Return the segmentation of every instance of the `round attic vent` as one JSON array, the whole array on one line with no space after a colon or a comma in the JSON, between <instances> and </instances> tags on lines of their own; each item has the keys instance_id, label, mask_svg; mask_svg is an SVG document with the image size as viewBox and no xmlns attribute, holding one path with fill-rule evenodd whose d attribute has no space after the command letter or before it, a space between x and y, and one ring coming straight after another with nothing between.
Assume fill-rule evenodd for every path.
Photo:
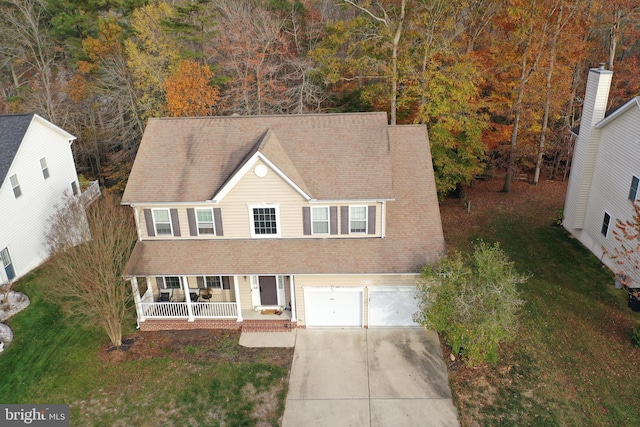
<instances>
[{"instance_id":1,"label":"round attic vent","mask_svg":"<svg viewBox=\"0 0 640 427\"><path fill-rule=\"evenodd\" d=\"M254 169L254 173L259 177L263 177L267 175L267 168L265 165L259 164Z\"/></svg>"}]
</instances>

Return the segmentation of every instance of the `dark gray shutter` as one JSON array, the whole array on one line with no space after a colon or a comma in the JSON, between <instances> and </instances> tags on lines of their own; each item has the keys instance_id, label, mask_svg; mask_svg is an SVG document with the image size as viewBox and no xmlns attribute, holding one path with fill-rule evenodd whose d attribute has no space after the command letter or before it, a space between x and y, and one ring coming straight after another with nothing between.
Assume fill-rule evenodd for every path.
<instances>
[{"instance_id":1,"label":"dark gray shutter","mask_svg":"<svg viewBox=\"0 0 640 427\"><path fill-rule=\"evenodd\" d=\"M223 228L221 214L221 208L213 208L213 212L215 227L215 231L217 236L223 236Z\"/></svg>"},{"instance_id":2,"label":"dark gray shutter","mask_svg":"<svg viewBox=\"0 0 640 427\"><path fill-rule=\"evenodd\" d=\"M162 277L160 277L156 276L156 284L158 289L164 289L165 287L164 281Z\"/></svg>"},{"instance_id":3,"label":"dark gray shutter","mask_svg":"<svg viewBox=\"0 0 640 427\"><path fill-rule=\"evenodd\" d=\"M330 233L334 235L338 234L337 213L337 206L332 206L329 208L330 220Z\"/></svg>"},{"instance_id":4,"label":"dark gray shutter","mask_svg":"<svg viewBox=\"0 0 640 427\"><path fill-rule=\"evenodd\" d=\"M302 207L303 221L303 234L306 235L311 235L311 220L310 207Z\"/></svg>"},{"instance_id":5,"label":"dark gray shutter","mask_svg":"<svg viewBox=\"0 0 640 427\"><path fill-rule=\"evenodd\" d=\"M375 228L376 220L376 207L375 205L371 205L369 206L368 207L368 234L375 234L376 232Z\"/></svg>"},{"instance_id":6,"label":"dark gray shutter","mask_svg":"<svg viewBox=\"0 0 640 427\"><path fill-rule=\"evenodd\" d=\"M197 286L199 289L203 289L206 287L204 277L202 276L197 276L196 278L197 282Z\"/></svg>"},{"instance_id":7,"label":"dark gray shutter","mask_svg":"<svg viewBox=\"0 0 640 427\"><path fill-rule=\"evenodd\" d=\"M341 219L341 234L349 234L349 207L347 206L341 206L341 213L340 211Z\"/></svg>"},{"instance_id":8,"label":"dark gray shutter","mask_svg":"<svg viewBox=\"0 0 640 427\"><path fill-rule=\"evenodd\" d=\"M170 213L173 229L173 235L176 236L181 236L180 227L177 209L170 209Z\"/></svg>"},{"instance_id":9,"label":"dark gray shutter","mask_svg":"<svg viewBox=\"0 0 640 427\"><path fill-rule=\"evenodd\" d=\"M152 214L151 209L144 209L144 215L147 231L148 236L153 237L155 236L155 231L153 222L153 218Z\"/></svg>"},{"instance_id":10,"label":"dark gray shutter","mask_svg":"<svg viewBox=\"0 0 640 427\"><path fill-rule=\"evenodd\" d=\"M187 208L187 212L188 222L189 224L190 236L197 236L197 225L195 216L195 212L194 208Z\"/></svg>"},{"instance_id":11,"label":"dark gray shutter","mask_svg":"<svg viewBox=\"0 0 640 427\"><path fill-rule=\"evenodd\" d=\"M225 289L230 289L230 277L228 276L222 276L222 288Z\"/></svg>"}]
</instances>

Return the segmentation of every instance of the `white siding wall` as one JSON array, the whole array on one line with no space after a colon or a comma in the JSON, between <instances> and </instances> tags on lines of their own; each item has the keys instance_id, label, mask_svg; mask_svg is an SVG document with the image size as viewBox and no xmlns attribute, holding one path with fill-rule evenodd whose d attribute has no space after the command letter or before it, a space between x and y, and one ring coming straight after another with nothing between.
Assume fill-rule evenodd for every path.
<instances>
[{"instance_id":1,"label":"white siding wall","mask_svg":"<svg viewBox=\"0 0 640 427\"><path fill-rule=\"evenodd\" d=\"M187 209L198 207L221 208L224 239L251 239L251 223L248 205L277 205L280 217L280 238L344 238L357 236L367 238L381 236L382 226L382 204L354 202L350 205L376 205L376 233L356 235L340 234L340 207L350 203L330 203L310 204L285 181L269 168L266 176L260 178L254 174L252 168L229 192L219 204L206 203L189 205L174 205L168 204L161 207L177 209L179 219L181 238L192 239L210 239L221 238L214 236L190 236ZM302 206L337 206L338 235L303 235ZM135 207L140 222L139 231L141 239L155 239L148 236L143 210L152 206L139 205ZM166 239L166 235L159 238Z\"/></svg>"},{"instance_id":2,"label":"white siding wall","mask_svg":"<svg viewBox=\"0 0 640 427\"><path fill-rule=\"evenodd\" d=\"M48 219L55 210L55 205L61 203L65 191L71 192L71 182L78 180L70 144L67 138L43 124L34 118L29 128L5 179L0 189L0 216L2 223L0 230L0 251L8 246L17 277L22 276L43 262L48 256L43 238L48 230ZM18 178L22 194L17 200L14 196L9 177L15 174ZM50 176L46 181L41 171L40 160L43 156L46 160ZM0 269L0 282L6 280L4 269Z\"/></svg>"},{"instance_id":3,"label":"white siding wall","mask_svg":"<svg viewBox=\"0 0 640 427\"><path fill-rule=\"evenodd\" d=\"M613 121L602 128L600 141L585 219L583 233L577 236L596 256L601 257L603 245L611 252L617 245L612 233L617 219L630 219L633 214L632 202L628 200L628 196L633 175L640 177L640 109L634 107L618 117ZM605 211L611 215L609 233L606 238L601 234L601 230ZM605 256L602 261L617 272L618 268Z\"/></svg>"}]
</instances>

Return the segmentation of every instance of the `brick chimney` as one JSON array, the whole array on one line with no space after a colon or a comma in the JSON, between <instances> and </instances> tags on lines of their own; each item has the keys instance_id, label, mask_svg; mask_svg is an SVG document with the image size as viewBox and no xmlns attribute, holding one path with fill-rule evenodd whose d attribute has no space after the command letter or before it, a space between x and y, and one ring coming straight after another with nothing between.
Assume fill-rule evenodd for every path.
<instances>
[{"instance_id":1,"label":"brick chimney","mask_svg":"<svg viewBox=\"0 0 640 427\"><path fill-rule=\"evenodd\" d=\"M564 227L568 229L583 229L587 203L593 174L601 131L595 128L596 124L604 118L607 107L607 103L613 72L605 69L603 62L599 67L590 69L588 76L578 137L575 144L564 211Z\"/></svg>"}]
</instances>

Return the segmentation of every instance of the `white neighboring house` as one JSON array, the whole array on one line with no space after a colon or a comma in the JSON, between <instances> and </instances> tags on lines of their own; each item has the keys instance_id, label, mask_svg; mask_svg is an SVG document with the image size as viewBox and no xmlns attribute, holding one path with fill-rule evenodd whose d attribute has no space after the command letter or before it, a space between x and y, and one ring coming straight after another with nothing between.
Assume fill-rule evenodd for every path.
<instances>
[{"instance_id":1,"label":"white neighboring house","mask_svg":"<svg viewBox=\"0 0 640 427\"><path fill-rule=\"evenodd\" d=\"M606 255L605 249L611 253L619 244L612 235L617 220L629 220L633 214L632 202L638 199L640 183L640 97L635 97L619 107L607 111L606 106L613 73L601 67L589 70L582 117L575 147L564 211L564 227L605 264L615 272L620 272L622 268ZM634 277L633 271L624 271L635 282L640 284L640 277Z\"/></svg>"},{"instance_id":2,"label":"white neighboring house","mask_svg":"<svg viewBox=\"0 0 640 427\"><path fill-rule=\"evenodd\" d=\"M16 114L14 115L0 115L0 216L2 223L0 230L0 284L13 281L24 275L47 259L48 255L45 239L48 228L48 219L62 201L65 193L80 195L79 183L71 148L71 144L75 137L36 114Z\"/></svg>"}]
</instances>

